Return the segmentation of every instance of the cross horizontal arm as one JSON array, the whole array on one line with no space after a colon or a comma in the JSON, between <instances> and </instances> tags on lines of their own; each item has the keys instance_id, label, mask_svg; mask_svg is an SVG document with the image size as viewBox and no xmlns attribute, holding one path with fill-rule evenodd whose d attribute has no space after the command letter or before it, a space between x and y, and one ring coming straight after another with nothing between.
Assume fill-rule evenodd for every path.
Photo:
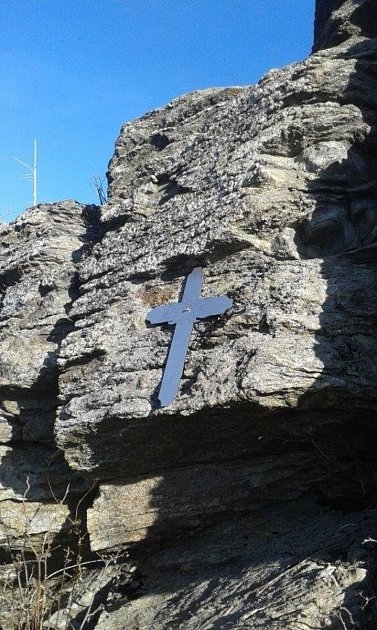
<instances>
[{"instance_id":1,"label":"cross horizontal arm","mask_svg":"<svg viewBox=\"0 0 377 630\"><path fill-rule=\"evenodd\" d=\"M168 323L172 324L176 323L177 317L180 312L181 312L182 308L179 303L172 303L170 304L157 306L149 312L146 319L152 324L157 324Z\"/></svg>"},{"instance_id":2,"label":"cross horizontal arm","mask_svg":"<svg viewBox=\"0 0 377 630\"><path fill-rule=\"evenodd\" d=\"M221 296L217 297L212 297L204 298L199 300L195 303L194 310L196 318L200 319L205 318L211 316L223 314L224 312L232 306L233 302L231 299L226 296Z\"/></svg>"}]
</instances>

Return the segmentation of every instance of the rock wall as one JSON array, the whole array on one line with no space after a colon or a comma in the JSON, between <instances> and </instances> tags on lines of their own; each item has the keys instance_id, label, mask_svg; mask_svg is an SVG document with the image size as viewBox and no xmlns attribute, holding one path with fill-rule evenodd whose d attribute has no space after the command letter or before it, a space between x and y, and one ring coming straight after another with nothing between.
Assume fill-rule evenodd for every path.
<instances>
[{"instance_id":1,"label":"rock wall","mask_svg":"<svg viewBox=\"0 0 377 630\"><path fill-rule=\"evenodd\" d=\"M52 204L43 204L28 210L11 224L1 226L0 235L0 448L0 545L7 565L10 540L13 547L26 548L29 553L32 547L41 548L45 533L55 534L60 545L69 540L70 520L75 513L74 503L90 488L91 483L69 469L62 452L57 450L54 439L54 426L58 401L58 379L57 356L61 341L74 326L69 311L78 291L77 262L98 235L97 208L72 202ZM70 487L70 501L60 502Z\"/></svg>"},{"instance_id":2,"label":"rock wall","mask_svg":"<svg viewBox=\"0 0 377 630\"><path fill-rule=\"evenodd\" d=\"M14 462L19 462L17 499L22 501L24 478L30 469L38 469L47 450L59 464L60 488L69 480L73 489L71 504L59 503L61 531L78 494L99 483L86 512L91 551L110 554L128 550L138 569L126 589L113 586L117 596L102 595L103 610L91 617L91 628L261 628L269 630L377 628L375 543L376 455L376 299L377 139L376 4L368 0L317 1L314 53L307 60L268 73L255 87L210 89L187 95L122 127L108 171L109 202L99 209L69 203L39 206L3 230L4 297L2 307L2 440L4 451L4 508L15 500ZM178 396L169 407L159 408L157 396L173 328L148 326L145 319L153 306L178 301L186 275L197 265L205 269L203 296L227 294L234 304L224 315L195 324ZM56 513L38 478L31 498Z\"/></svg>"},{"instance_id":3,"label":"rock wall","mask_svg":"<svg viewBox=\"0 0 377 630\"><path fill-rule=\"evenodd\" d=\"M353 37L368 37L372 38L377 36L377 6L374 0L316 0L315 28L314 39L314 51L335 46Z\"/></svg>"}]
</instances>

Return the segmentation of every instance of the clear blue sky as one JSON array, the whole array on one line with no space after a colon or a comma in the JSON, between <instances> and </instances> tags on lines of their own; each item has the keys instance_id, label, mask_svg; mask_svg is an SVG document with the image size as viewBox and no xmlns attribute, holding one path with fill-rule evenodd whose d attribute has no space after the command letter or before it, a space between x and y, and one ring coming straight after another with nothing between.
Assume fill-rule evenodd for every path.
<instances>
[{"instance_id":1,"label":"clear blue sky","mask_svg":"<svg viewBox=\"0 0 377 630\"><path fill-rule=\"evenodd\" d=\"M39 201L55 201L71 198L87 203L97 202L91 183L94 174L104 176L121 125L187 92L214 86L254 84L269 69L302 59L309 54L312 43L314 0L0 0L0 219L11 220L32 203L32 183L20 179L26 171L10 157L15 156L28 163L32 162L33 139L38 139Z\"/></svg>"}]
</instances>

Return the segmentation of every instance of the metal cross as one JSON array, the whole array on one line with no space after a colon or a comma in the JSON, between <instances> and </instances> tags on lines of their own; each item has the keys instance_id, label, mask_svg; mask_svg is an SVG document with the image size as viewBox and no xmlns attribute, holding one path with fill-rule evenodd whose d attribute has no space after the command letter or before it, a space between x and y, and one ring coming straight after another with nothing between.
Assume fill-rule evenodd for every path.
<instances>
[{"instance_id":1,"label":"metal cross","mask_svg":"<svg viewBox=\"0 0 377 630\"><path fill-rule=\"evenodd\" d=\"M168 406L175 398L178 390L194 322L207 317L222 314L232 306L233 301L226 296L199 298L204 278L202 268L196 267L187 277L181 302L158 306L148 313L147 320L152 324L158 324L167 323L175 326L172 340L159 392L158 398L162 407Z\"/></svg>"}]
</instances>

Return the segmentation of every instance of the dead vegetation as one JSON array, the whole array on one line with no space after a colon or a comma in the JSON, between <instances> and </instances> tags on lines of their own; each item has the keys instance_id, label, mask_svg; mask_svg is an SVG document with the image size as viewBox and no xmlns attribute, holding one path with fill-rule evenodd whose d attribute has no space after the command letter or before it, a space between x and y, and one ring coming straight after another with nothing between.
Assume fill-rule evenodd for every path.
<instances>
[{"instance_id":1,"label":"dead vegetation","mask_svg":"<svg viewBox=\"0 0 377 630\"><path fill-rule=\"evenodd\" d=\"M88 554L88 534L81 513L80 507L92 488L77 500L73 513L69 516L64 538L70 542L65 545L51 525L40 537L32 532L32 521L38 516L39 506L31 513L27 508L30 485L28 478L22 504L22 531L21 535L12 528L3 516L0 503L0 525L5 533L5 544L3 543L3 561L0 567L0 590L1 630L84 630L91 627L104 608L104 603L115 596L114 592L129 581L132 571L125 561L126 553L121 552L104 555L98 554ZM67 502L70 490L68 486L62 499L58 499L50 486L52 497L57 506Z\"/></svg>"}]
</instances>

